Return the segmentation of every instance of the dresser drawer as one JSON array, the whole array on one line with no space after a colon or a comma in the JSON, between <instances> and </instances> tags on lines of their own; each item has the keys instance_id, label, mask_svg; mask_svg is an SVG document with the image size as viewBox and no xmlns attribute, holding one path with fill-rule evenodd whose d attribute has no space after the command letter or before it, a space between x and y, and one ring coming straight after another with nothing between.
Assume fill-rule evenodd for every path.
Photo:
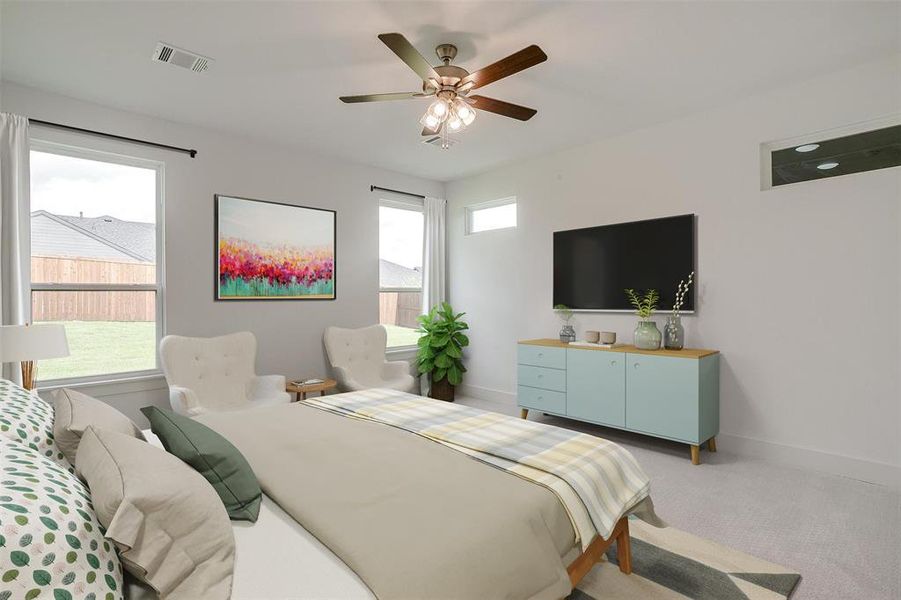
<instances>
[{"instance_id":1,"label":"dresser drawer","mask_svg":"<svg viewBox=\"0 0 901 600\"><path fill-rule=\"evenodd\" d=\"M520 385L518 388L518 404L522 407L564 415L566 414L566 394L561 392L546 390Z\"/></svg>"},{"instance_id":2,"label":"dresser drawer","mask_svg":"<svg viewBox=\"0 0 901 600\"><path fill-rule=\"evenodd\" d=\"M518 365L518 385L563 392L566 392L566 371L557 369L525 365Z\"/></svg>"},{"instance_id":3,"label":"dresser drawer","mask_svg":"<svg viewBox=\"0 0 901 600\"><path fill-rule=\"evenodd\" d=\"M520 344L518 347L518 362L519 364L560 369L566 369L566 350L563 348L556 348L536 345Z\"/></svg>"}]
</instances>

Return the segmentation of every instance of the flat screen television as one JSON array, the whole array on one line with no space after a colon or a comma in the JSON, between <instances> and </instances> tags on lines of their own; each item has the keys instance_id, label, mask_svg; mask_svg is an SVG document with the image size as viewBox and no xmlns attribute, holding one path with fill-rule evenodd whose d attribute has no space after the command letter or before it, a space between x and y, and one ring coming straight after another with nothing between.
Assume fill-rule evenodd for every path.
<instances>
[{"instance_id":1,"label":"flat screen television","mask_svg":"<svg viewBox=\"0 0 901 600\"><path fill-rule=\"evenodd\" d=\"M695 270L694 240L695 216L690 214L655 219L554 232L553 243L553 305L563 304L574 310L597 310L620 311L632 309L624 292L627 287L638 290L657 289L661 297L658 307L661 311L671 310L678 284ZM693 311L695 306L694 285L683 302L682 311Z\"/></svg>"}]
</instances>

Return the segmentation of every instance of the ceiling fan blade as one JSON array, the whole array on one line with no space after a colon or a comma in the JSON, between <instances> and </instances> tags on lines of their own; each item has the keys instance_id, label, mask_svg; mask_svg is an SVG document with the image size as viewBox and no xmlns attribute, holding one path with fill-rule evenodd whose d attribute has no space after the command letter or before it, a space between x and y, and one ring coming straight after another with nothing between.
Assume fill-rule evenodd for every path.
<instances>
[{"instance_id":1,"label":"ceiling fan blade","mask_svg":"<svg viewBox=\"0 0 901 600\"><path fill-rule=\"evenodd\" d=\"M402 34L398 33L386 33L378 35L378 38L418 75L423 81L427 81L431 79L438 81L441 79L438 74L428 62Z\"/></svg>"},{"instance_id":2,"label":"ceiling fan blade","mask_svg":"<svg viewBox=\"0 0 901 600\"><path fill-rule=\"evenodd\" d=\"M466 86L466 90L478 88L536 65L547 60L547 55L536 45L532 45L496 62L470 74L462 79L458 84L458 89Z\"/></svg>"},{"instance_id":3,"label":"ceiling fan blade","mask_svg":"<svg viewBox=\"0 0 901 600\"><path fill-rule=\"evenodd\" d=\"M537 110L479 95L467 97L474 102L472 107L523 121L527 121L537 113Z\"/></svg>"},{"instance_id":4,"label":"ceiling fan blade","mask_svg":"<svg viewBox=\"0 0 901 600\"><path fill-rule=\"evenodd\" d=\"M426 127L423 127L421 134L423 136L433 136L438 134L438 130L431 130Z\"/></svg>"},{"instance_id":5,"label":"ceiling fan blade","mask_svg":"<svg viewBox=\"0 0 901 600\"><path fill-rule=\"evenodd\" d=\"M379 101L402 100L428 96L433 94L427 94L415 92L405 92L403 93L396 93L374 94L351 96L343 96L338 98L343 102L348 103L376 102Z\"/></svg>"}]
</instances>

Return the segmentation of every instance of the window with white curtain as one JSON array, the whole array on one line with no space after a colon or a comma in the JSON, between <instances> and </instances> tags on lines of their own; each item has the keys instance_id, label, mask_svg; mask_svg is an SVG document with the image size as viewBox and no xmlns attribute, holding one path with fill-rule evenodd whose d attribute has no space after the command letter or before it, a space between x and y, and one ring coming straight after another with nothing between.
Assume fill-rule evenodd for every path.
<instances>
[{"instance_id":1,"label":"window with white curtain","mask_svg":"<svg viewBox=\"0 0 901 600\"><path fill-rule=\"evenodd\" d=\"M34 141L31 153L31 286L32 322L64 324L70 349L69 357L39 361L39 376L44 383L66 380L106 380L158 371L156 347L162 334L162 230L160 224L162 212L162 165L156 162Z\"/></svg>"},{"instance_id":2,"label":"window with white curtain","mask_svg":"<svg viewBox=\"0 0 901 600\"><path fill-rule=\"evenodd\" d=\"M379 322L386 327L388 334L388 348L398 348L414 346L419 338L417 317L421 314L422 294L424 218L422 202L390 200L382 199L379 208L379 273L380 279L379 302Z\"/></svg>"},{"instance_id":3,"label":"window with white curtain","mask_svg":"<svg viewBox=\"0 0 901 600\"><path fill-rule=\"evenodd\" d=\"M469 206L465 208L466 233L470 234L501 229L514 228L517 224L517 202L515 197L501 199Z\"/></svg>"}]
</instances>

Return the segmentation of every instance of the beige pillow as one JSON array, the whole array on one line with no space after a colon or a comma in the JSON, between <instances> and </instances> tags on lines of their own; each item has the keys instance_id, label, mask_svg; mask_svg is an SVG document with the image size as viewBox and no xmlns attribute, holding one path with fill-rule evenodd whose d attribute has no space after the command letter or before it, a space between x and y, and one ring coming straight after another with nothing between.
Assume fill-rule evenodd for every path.
<instances>
[{"instance_id":1,"label":"beige pillow","mask_svg":"<svg viewBox=\"0 0 901 600\"><path fill-rule=\"evenodd\" d=\"M53 395L54 413L53 433L58 447L70 463L74 464L80 439L87 427L93 426L99 429L114 431L144 440L141 430L125 415L108 404L82 393L67 388L55 391Z\"/></svg>"},{"instance_id":2,"label":"beige pillow","mask_svg":"<svg viewBox=\"0 0 901 600\"><path fill-rule=\"evenodd\" d=\"M124 434L89 427L82 436L76 459L76 471L87 482L98 519L107 528L106 536L117 545L125 569L154 588L164 600L228 599L231 592L235 552L234 538L229 518L221 500L207 480L176 457L159 448Z\"/></svg>"}]
</instances>

